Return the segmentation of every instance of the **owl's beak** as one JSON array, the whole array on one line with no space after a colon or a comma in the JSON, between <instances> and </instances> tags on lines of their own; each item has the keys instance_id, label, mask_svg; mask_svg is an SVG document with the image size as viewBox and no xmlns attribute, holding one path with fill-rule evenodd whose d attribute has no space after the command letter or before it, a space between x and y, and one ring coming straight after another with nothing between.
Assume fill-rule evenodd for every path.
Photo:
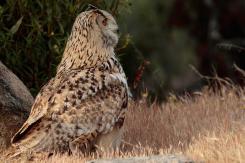
<instances>
[{"instance_id":1,"label":"owl's beak","mask_svg":"<svg viewBox=\"0 0 245 163\"><path fill-rule=\"evenodd\" d=\"M120 31L118 28L116 31L116 32L119 36Z\"/></svg>"},{"instance_id":2,"label":"owl's beak","mask_svg":"<svg viewBox=\"0 0 245 163\"><path fill-rule=\"evenodd\" d=\"M118 35L120 34L120 30L118 29L116 29L111 31L114 31L112 32Z\"/></svg>"},{"instance_id":3,"label":"owl's beak","mask_svg":"<svg viewBox=\"0 0 245 163\"><path fill-rule=\"evenodd\" d=\"M120 32L119 28L117 28L111 31L115 32L114 33L119 35L120 33Z\"/></svg>"}]
</instances>

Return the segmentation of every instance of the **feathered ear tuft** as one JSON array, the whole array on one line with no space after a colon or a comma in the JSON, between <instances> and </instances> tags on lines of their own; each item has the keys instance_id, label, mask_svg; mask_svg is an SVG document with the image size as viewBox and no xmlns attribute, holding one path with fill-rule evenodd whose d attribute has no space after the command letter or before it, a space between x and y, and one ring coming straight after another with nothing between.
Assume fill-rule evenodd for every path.
<instances>
[{"instance_id":1,"label":"feathered ear tuft","mask_svg":"<svg viewBox=\"0 0 245 163\"><path fill-rule=\"evenodd\" d=\"M98 9L97 7L91 4L88 4L88 6L86 10L86 11Z\"/></svg>"}]
</instances>

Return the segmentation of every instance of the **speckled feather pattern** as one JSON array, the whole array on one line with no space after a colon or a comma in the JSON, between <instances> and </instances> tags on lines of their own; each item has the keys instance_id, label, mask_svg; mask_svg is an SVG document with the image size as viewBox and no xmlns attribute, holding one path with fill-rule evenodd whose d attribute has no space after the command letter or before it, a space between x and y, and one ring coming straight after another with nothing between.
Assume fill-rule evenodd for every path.
<instances>
[{"instance_id":1,"label":"speckled feather pattern","mask_svg":"<svg viewBox=\"0 0 245 163\"><path fill-rule=\"evenodd\" d=\"M56 76L49 81L41 90L37 96L34 103L29 117L20 130L15 135L12 140L12 144L20 154L29 150L34 152L47 151L58 151L65 152L71 150L71 148L85 148L94 143L99 136L110 133L115 128L121 128L123 124L125 114L127 107L129 92L126 77L122 68L114 53L114 48L118 40L117 35L113 31L117 29L117 25L113 17L105 11L96 9L80 13L76 19L66 46L61 62L58 67ZM101 24L100 20L104 21L108 24Z\"/></svg>"}]
</instances>

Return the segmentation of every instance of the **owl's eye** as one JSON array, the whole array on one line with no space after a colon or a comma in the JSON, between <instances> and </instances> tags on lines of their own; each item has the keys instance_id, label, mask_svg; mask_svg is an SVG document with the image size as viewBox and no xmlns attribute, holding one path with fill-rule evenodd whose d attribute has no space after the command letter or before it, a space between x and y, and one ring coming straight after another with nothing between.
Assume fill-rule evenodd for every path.
<instances>
[{"instance_id":1,"label":"owl's eye","mask_svg":"<svg viewBox=\"0 0 245 163\"><path fill-rule=\"evenodd\" d=\"M107 18L106 18L104 19L103 19L102 23L105 27L107 24Z\"/></svg>"}]
</instances>

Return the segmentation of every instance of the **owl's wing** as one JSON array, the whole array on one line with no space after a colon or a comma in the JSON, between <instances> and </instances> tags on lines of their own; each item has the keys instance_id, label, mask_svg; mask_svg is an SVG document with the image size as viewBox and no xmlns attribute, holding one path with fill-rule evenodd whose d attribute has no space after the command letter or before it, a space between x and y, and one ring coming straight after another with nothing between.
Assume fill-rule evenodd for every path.
<instances>
[{"instance_id":1,"label":"owl's wing","mask_svg":"<svg viewBox=\"0 0 245 163\"><path fill-rule=\"evenodd\" d=\"M47 100L48 102L47 98L49 98L52 93L54 89L54 78L52 78L47 84L42 87L39 93L36 97L33 105L32 106L30 114L27 120L26 121L14 136L11 141L13 143L14 143L19 140L24 133L29 127L33 125L41 119L47 112L48 105Z\"/></svg>"},{"instance_id":2,"label":"owl's wing","mask_svg":"<svg viewBox=\"0 0 245 163\"><path fill-rule=\"evenodd\" d=\"M112 74L113 82L109 82L107 86L100 89L97 92L94 96L89 96L83 101L70 110L65 113L64 117L71 114L71 124L78 119L79 123L76 123L76 131L77 135L73 138L76 138L71 142L70 147L71 151L79 149L86 149L86 145L90 144L90 142L96 142L96 145L102 146L103 149L104 143L109 143L108 146L114 147L116 141L118 141L119 135L110 136L103 140L101 138L105 135L107 135L113 131L115 131L114 134L118 134L118 132L121 128L124 122L125 111L126 111L128 100L128 89L126 85L122 81L125 79L122 74ZM70 101L71 106L74 101ZM76 110L75 115L72 111Z\"/></svg>"},{"instance_id":3,"label":"owl's wing","mask_svg":"<svg viewBox=\"0 0 245 163\"><path fill-rule=\"evenodd\" d=\"M15 135L12 139L12 143L16 143L19 140L37 123L39 123L42 118L46 116L52 117L56 113L60 112L62 109L70 107L70 103L75 97L77 103L81 103L87 99L92 97L96 95L100 91L110 86L119 84L124 86L126 91L127 83L125 78L119 74L111 74L104 72L99 71L95 71L95 69L88 69L83 71L79 70L75 70L69 73L64 80L57 79L53 79L50 83L45 86L41 92L37 97L34 103L29 117L21 128ZM60 80L60 82L55 82L56 80Z\"/></svg>"}]
</instances>

